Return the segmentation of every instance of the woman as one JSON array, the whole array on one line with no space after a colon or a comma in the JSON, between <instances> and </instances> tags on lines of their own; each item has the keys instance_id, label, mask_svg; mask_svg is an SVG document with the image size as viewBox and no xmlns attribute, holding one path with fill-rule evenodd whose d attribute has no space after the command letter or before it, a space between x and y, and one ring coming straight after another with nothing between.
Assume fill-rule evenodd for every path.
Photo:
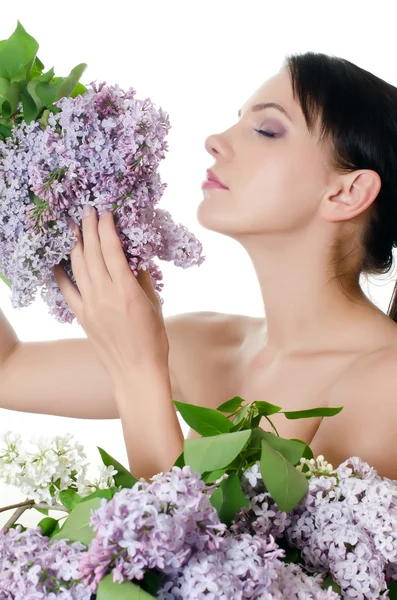
<instances>
[{"instance_id":1,"label":"woman","mask_svg":"<svg viewBox=\"0 0 397 600\"><path fill-rule=\"evenodd\" d=\"M279 73L265 82L242 107L238 121L225 132L208 137L205 147L214 159L213 173L223 182L224 188L204 188L198 216L201 225L240 241L253 262L262 294L266 319L213 313L180 315L164 320L148 274L142 273L135 281L123 254L110 214L98 220L95 211L83 218L82 235L72 253L72 264L78 290L59 266L55 271L61 291L87 333L88 339L21 344L3 316L0 406L11 409L95 418L121 416L131 471L140 476L148 476L169 468L183 447L183 439L171 398L214 407L237 394L247 401L263 399L291 410L323 406L345 406L337 417L287 422L281 414L273 417L281 435L303 439L334 464L356 454L376 467L381 475L397 478L397 453L393 448L397 413L395 370L397 365L397 309L394 299L387 316L366 298L359 285L360 273L386 273L392 265L392 248L397 235L397 89L346 60L317 53L288 56ZM159 442L147 448L145 442L149 436Z\"/></svg>"}]
</instances>

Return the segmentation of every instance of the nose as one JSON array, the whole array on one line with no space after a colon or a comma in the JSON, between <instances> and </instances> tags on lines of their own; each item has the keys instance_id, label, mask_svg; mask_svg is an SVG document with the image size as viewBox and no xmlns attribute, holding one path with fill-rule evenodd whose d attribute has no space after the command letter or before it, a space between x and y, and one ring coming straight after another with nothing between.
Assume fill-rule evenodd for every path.
<instances>
[{"instance_id":1,"label":"nose","mask_svg":"<svg viewBox=\"0 0 397 600\"><path fill-rule=\"evenodd\" d=\"M217 159L221 157L227 158L230 153L230 150L225 140L221 134L212 134L206 138L205 143L205 148L207 152Z\"/></svg>"}]
</instances>

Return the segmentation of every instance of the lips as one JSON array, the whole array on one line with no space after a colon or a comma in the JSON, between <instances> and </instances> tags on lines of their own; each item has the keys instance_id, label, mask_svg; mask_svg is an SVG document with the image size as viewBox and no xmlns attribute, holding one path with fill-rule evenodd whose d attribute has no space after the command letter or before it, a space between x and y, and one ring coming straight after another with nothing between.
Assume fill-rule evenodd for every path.
<instances>
[{"instance_id":1,"label":"lips","mask_svg":"<svg viewBox=\"0 0 397 600\"><path fill-rule=\"evenodd\" d=\"M207 178L209 181L213 181L217 183L225 189L229 189L215 174L211 169L208 169L207 172Z\"/></svg>"}]
</instances>

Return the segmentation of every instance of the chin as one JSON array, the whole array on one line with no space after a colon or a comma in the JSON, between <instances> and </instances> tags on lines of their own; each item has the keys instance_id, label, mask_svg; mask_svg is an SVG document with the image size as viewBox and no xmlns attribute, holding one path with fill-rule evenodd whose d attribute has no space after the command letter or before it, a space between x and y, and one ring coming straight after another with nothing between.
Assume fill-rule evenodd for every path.
<instances>
[{"instance_id":1,"label":"chin","mask_svg":"<svg viewBox=\"0 0 397 600\"><path fill-rule=\"evenodd\" d=\"M215 200L205 198L199 205L197 209L196 216L198 221L201 226L209 230L232 237L238 234L241 228L241 218L233 214L229 206L222 205Z\"/></svg>"}]
</instances>

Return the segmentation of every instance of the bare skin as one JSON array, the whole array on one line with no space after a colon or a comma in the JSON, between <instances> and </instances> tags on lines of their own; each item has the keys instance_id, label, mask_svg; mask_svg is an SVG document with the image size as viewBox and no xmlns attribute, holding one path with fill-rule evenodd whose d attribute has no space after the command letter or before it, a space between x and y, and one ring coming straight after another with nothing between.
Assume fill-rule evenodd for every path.
<instances>
[{"instance_id":1,"label":"bare skin","mask_svg":"<svg viewBox=\"0 0 397 600\"><path fill-rule=\"evenodd\" d=\"M300 438L310 445L315 455L322 454L335 465L355 454L368 461L382 475L397 479L396 451L393 444L397 411L396 395L388 394L388 390L395 388L395 368L397 364L397 324L375 307L372 322L368 319L362 323L362 332L348 344L328 348L323 344L320 352L275 358L267 355L260 343L266 326L266 319L237 315L225 315L217 313L201 313L191 325L196 332L196 343L185 345L182 368L178 376L181 401L214 407L238 394L246 401L265 400L279 406L284 410L299 410L323 406L344 407L339 415L324 419L318 418L295 420L288 420L282 415L273 415L272 419L280 435L287 438ZM264 419L260 426L269 430L269 425ZM190 431L187 437L196 437L195 432ZM203 338L198 340L200 330Z\"/></svg>"},{"instance_id":2,"label":"bare skin","mask_svg":"<svg viewBox=\"0 0 397 600\"><path fill-rule=\"evenodd\" d=\"M360 233L381 185L379 174L368 169L341 175L331 169L329 147L318 143L318 127L313 135L309 135L299 106L292 96L288 75L281 73L264 83L243 108L241 119L225 132L206 139L206 148L216 161L214 171L230 189L206 189L197 216L203 226L233 238L241 244L250 256L260 285L266 319L216 313L189 313L165 319L170 348L169 365L174 399L213 407L238 394L248 401L260 399L294 410L323 406L345 406L340 414L333 418L287 421L281 414L273 417L281 436L303 439L310 444L315 454L322 454L335 465L353 455L359 456L378 469L380 474L397 478L397 453L395 449L397 337L397 325L365 297L357 282L347 296L335 276L333 250L336 240L343 240L353 264L360 259ZM111 383L88 340L61 340L54 342L20 343L0 314L1 348L0 406L9 409L87 418L118 418ZM286 109L293 121L274 108L252 112L253 104L266 101L278 102ZM277 131L277 136L271 139L259 135L254 129ZM153 437L163 425L153 418Z\"/></svg>"}]
</instances>

